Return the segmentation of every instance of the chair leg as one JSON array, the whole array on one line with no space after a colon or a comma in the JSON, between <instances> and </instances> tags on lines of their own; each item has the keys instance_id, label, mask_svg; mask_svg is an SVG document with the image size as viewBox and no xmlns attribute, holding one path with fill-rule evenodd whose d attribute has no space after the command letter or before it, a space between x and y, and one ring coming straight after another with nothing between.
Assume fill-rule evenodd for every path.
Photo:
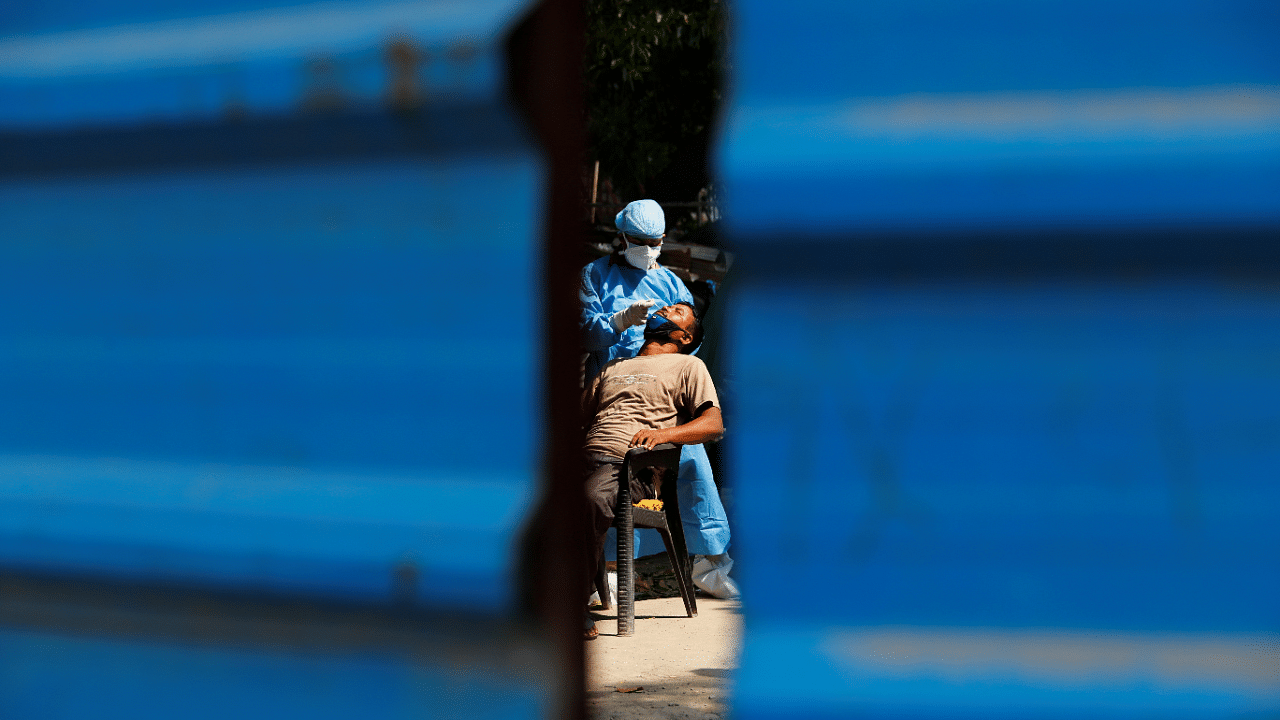
<instances>
[{"instance_id":1,"label":"chair leg","mask_svg":"<svg viewBox=\"0 0 1280 720\"><path fill-rule=\"evenodd\" d=\"M601 602L602 608L606 610L612 609L612 601L608 586L608 573L603 551L599 559L598 570L594 581L596 590Z\"/></svg>"},{"instance_id":2,"label":"chair leg","mask_svg":"<svg viewBox=\"0 0 1280 720\"><path fill-rule=\"evenodd\" d=\"M689 563L687 553L683 553L676 547L671 534L668 530L657 529L662 538L674 571L688 617L697 617L695 591L691 578L691 567Z\"/></svg>"},{"instance_id":3,"label":"chair leg","mask_svg":"<svg viewBox=\"0 0 1280 720\"><path fill-rule=\"evenodd\" d=\"M634 631L634 525L629 485L628 468L624 467L620 477L617 508L614 525L617 533L617 567L618 583L617 636L632 636Z\"/></svg>"},{"instance_id":4,"label":"chair leg","mask_svg":"<svg viewBox=\"0 0 1280 720\"><path fill-rule=\"evenodd\" d=\"M664 482L663 495L673 501L664 501L664 509L668 527L674 546L673 558L678 580L689 617L697 617L696 596L692 579L692 570L688 554L683 525L679 510L678 502L674 501L677 491L675 473Z\"/></svg>"}]
</instances>

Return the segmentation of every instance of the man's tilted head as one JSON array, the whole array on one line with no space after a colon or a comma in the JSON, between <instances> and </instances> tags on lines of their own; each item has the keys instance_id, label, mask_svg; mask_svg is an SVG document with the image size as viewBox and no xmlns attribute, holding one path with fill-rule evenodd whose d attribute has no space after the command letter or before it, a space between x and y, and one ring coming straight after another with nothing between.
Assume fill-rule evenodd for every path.
<instances>
[{"instance_id":1,"label":"man's tilted head","mask_svg":"<svg viewBox=\"0 0 1280 720\"><path fill-rule=\"evenodd\" d=\"M656 344L661 347L649 352L678 352L688 354L697 349L702 339L702 328L692 304L681 302L660 309L649 317L644 334L646 346Z\"/></svg>"}]
</instances>

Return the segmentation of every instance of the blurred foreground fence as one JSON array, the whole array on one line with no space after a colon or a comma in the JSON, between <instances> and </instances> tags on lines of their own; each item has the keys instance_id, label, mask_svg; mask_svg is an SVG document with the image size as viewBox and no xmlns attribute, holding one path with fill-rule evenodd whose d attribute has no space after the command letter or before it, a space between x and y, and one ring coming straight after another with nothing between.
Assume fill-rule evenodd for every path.
<instances>
[{"instance_id":1,"label":"blurred foreground fence","mask_svg":"<svg viewBox=\"0 0 1280 720\"><path fill-rule=\"evenodd\" d=\"M735 718L887 718L1274 717L1280 710L1280 278L1280 13L1264 2L1013 2L775 3L745 0L734 5L733 95L717 155L735 264L732 360L739 404L730 422L738 543L747 633L734 704Z\"/></svg>"},{"instance_id":2,"label":"blurred foreground fence","mask_svg":"<svg viewBox=\"0 0 1280 720\"><path fill-rule=\"evenodd\" d=\"M504 100L503 38L527 7L521 0L283 4L207 1L170 8L144 3L38 2L7 8L0 23L0 494L0 716L7 718L539 717L549 712L555 665L516 615L515 538L538 486L540 350L534 334L538 295L534 243L541 236L544 167ZM477 272L498 292L477 292ZM489 212L493 194L503 196L503 212Z\"/></svg>"}]
</instances>

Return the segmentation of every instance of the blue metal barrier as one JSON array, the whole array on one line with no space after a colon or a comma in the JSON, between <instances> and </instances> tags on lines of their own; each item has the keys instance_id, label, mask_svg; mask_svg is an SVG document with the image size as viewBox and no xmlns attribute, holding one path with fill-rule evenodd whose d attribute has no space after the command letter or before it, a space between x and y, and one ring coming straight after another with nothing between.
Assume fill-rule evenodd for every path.
<instances>
[{"instance_id":1,"label":"blue metal barrier","mask_svg":"<svg viewBox=\"0 0 1280 720\"><path fill-rule=\"evenodd\" d=\"M734 702L736 718L1269 717L1280 711L1280 340L1280 45L1274 42L1280 15L1265 3L932 2L775 4L746 0L735 5L734 94L717 153L731 235L736 245L733 365L739 406L729 429L736 486L736 525L747 632Z\"/></svg>"},{"instance_id":2,"label":"blue metal barrier","mask_svg":"<svg viewBox=\"0 0 1280 720\"><path fill-rule=\"evenodd\" d=\"M554 669L534 657L542 645L519 623L514 576L517 536L539 484L536 244L542 230L543 164L505 101L502 38L528 5L519 0L483 2L193 3L163 10L153 3L32 3L0 21L0 354L0 717L532 717L548 712Z\"/></svg>"}]
</instances>

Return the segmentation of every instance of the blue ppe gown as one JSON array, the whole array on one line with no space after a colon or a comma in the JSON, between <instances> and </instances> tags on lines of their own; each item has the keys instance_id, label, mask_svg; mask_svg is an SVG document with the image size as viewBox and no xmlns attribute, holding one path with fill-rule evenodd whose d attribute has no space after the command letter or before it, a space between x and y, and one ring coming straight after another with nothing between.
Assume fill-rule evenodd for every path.
<instances>
[{"instance_id":1,"label":"blue ppe gown","mask_svg":"<svg viewBox=\"0 0 1280 720\"><path fill-rule=\"evenodd\" d=\"M643 326L633 326L619 333L609 321L613 314L625 309L638 300L653 299L659 302L653 309L679 302L693 303L693 297L679 277L660 265L647 271L636 269L615 253L589 263L582 271L580 294L582 312L580 322L587 357L584 369L586 382L592 380L610 360L634 357L643 344ZM677 489L688 550L695 555L718 555L726 552L730 539L729 524L703 445L685 445L682 450ZM637 557L665 552L665 548L656 530L638 531L635 545ZM611 538L605 542L607 557L615 560L616 542Z\"/></svg>"}]
</instances>

